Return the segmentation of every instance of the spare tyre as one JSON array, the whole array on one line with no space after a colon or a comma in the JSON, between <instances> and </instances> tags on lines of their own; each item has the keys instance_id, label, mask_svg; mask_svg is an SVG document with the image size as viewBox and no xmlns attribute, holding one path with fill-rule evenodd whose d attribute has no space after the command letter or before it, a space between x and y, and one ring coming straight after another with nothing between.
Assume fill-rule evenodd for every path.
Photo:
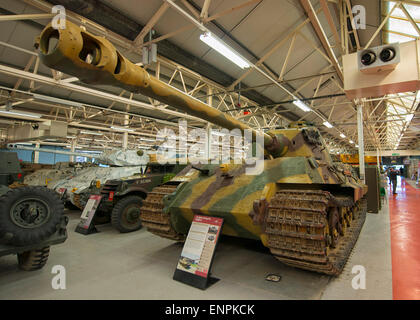
<instances>
[{"instance_id":1,"label":"spare tyre","mask_svg":"<svg viewBox=\"0 0 420 320\"><path fill-rule=\"evenodd\" d=\"M11 189L5 194L0 197L0 242L12 245L21 246L40 243L55 233L59 224L64 211L64 207L63 203L55 192L44 187L20 187L22 188Z\"/></svg>"}]
</instances>

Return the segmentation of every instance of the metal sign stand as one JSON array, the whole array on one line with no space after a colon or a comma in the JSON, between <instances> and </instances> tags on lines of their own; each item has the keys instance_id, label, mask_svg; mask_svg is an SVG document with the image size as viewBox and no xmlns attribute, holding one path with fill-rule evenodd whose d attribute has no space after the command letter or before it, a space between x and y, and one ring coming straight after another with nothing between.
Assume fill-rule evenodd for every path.
<instances>
[{"instance_id":1,"label":"metal sign stand","mask_svg":"<svg viewBox=\"0 0 420 320\"><path fill-rule=\"evenodd\" d=\"M223 223L223 218L195 215L192 223L173 277L173 279L203 290L207 289L211 285L220 280L211 276L211 269L214 255L222 229Z\"/></svg>"},{"instance_id":2,"label":"metal sign stand","mask_svg":"<svg viewBox=\"0 0 420 320\"><path fill-rule=\"evenodd\" d=\"M100 195L91 195L82 213L81 218L81 219L75 230L75 232L85 235L87 235L100 232L96 229L96 228L93 222L93 219L96 213L96 211L99 206L101 199L102 201L102 196Z\"/></svg>"}]
</instances>

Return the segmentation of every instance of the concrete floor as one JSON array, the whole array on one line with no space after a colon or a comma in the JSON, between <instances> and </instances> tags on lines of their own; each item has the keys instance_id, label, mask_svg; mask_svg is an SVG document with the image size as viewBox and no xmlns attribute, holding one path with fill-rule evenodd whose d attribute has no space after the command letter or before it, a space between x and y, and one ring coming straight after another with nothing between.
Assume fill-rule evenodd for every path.
<instances>
[{"instance_id":1,"label":"concrete floor","mask_svg":"<svg viewBox=\"0 0 420 320\"><path fill-rule=\"evenodd\" d=\"M80 212L76 211L67 212L70 218L68 240L63 244L51 247L51 253L47 264L41 271L27 272L18 270L15 256L8 256L0 258L0 299L210 299L214 300L229 299L392 299L392 290L389 221L388 206L379 214L369 214L354 251L342 275L338 279L285 266L272 257L267 249L257 242L240 240L233 238L222 238L217 250L213 266L213 275L221 280L204 291L171 280L183 245L152 235L143 229L137 232L128 234L120 234L109 225L98 226L100 233L86 236L73 232L79 220ZM63 265L66 269L66 290L52 290L51 282L54 275L50 271L54 265ZM353 290L351 283L353 276L351 272L354 265L364 265L367 274L365 290ZM275 273L282 276L282 280L277 283L269 282L264 279L268 273Z\"/></svg>"}]
</instances>

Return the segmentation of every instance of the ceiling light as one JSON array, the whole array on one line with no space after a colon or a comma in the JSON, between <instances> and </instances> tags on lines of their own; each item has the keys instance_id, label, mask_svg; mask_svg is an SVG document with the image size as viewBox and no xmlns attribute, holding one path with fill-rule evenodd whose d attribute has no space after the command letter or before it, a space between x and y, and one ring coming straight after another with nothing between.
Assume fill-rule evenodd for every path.
<instances>
[{"instance_id":1,"label":"ceiling light","mask_svg":"<svg viewBox=\"0 0 420 320\"><path fill-rule=\"evenodd\" d=\"M242 69L250 67L250 63L245 59L243 58L237 53L232 49L230 48L210 32L207 32L201 35L200 36L200 40L204 42L212 48L224 56L237 65Z\"/></svg>"},{"instance_id":2,"label":"ceiling light","mask_svg":"<svg viewBox=\"0 0 420 320\"><path fill-rule=\"evenodd\" d=\"M36 118L41 118L41 115L37 114L30 113L18 111L8 111L0 110L1 115L2 114L13 115L29 117Z\"/></svg>"},{"instance_id":3,"label":"ceiling light","mask_svg":"<svg viewBox=\"0 0 420 320\"><path fill-rule=\"evenodd\" d=\"M345 138L347 137L345 135L341 133L340 136L340 137L344 139Z\"/></svg>"},{"instance_id":4,"label":"ceiling light","mask_svg":"<svg viewBox=\"0 0 420 320\"><path fill-rule=\"evenodd\" d=\"M212 129L211 134L211 135L220 136L222 137L226 135L224 133L217 131L213 131Z\"/></svg>"},{"instance_id":5,"label":"ceiling light","mask_svg":"<svg viewBox=\"0 0 420 320\"><path fill-rule=\"evenodd\" d=\"M292 102L294 103L293 104L297 106L299 108L305 112L307 112L311 111L311 108L306 105L305 103L300 100L296 100Z\"/></svg>"},{"instance_id":6,"label":"ceiling light","mask_svg":"<svg viewBox=\"0 0 420 320\"><path fill-rule=\"evenodd\" d=\"M355 147L358 148L359 148L359 145L356 144Z\"/></svg>"},{"instance_id":7,"label":"ceiling light","mask_svg":"<svg viewBox=\"0 0 420 320\"><path fill-rule=\"evenodd\" d=\"M135 131L134 129L130 129L126 128L118 127L111 126L111 129L122 131L130 132L134 132Z\"/></svg>"},{"instance_id":8,"label":"ceiling light","mask_svg":"<svg viewBox=\"0 0 420 320\"><path fill-rule=\"evenodd\" d=\"M354 144L354 143L351 139L349 142L350 144Z\"/></svg>"},{"instance_id":9,"label":"ceiling light","mask_svg":"<svg viewBox=\"0 0 420 320\"><path fill-rule=\"evenodd\" d=\"M152 142L156 142L156 140L144 138L140 138L139 140L143 141Z\"/></svg>"},{"instance_id":10,"label":"ceiling light","mask_svg":"<svg viewBox=\"0 0 420 320\"><path fill-rule=\"evenodd\" d=\"M83 107L83 105L82 103L74 102L76 101L66 100L62 99L48 96L37 94L33 94L33 97L36 99L51 102L59 104L68 105L78 107Z\"/></svg>"},{"instance_id":11,"label":"ceiling light","mask_svg":"<svg viewBox=\"0 0 420 320\"><path fill-rule=\"evenodd\" d=\"M89 131L80 131L81 134L95 135L102 136L103 134L104 133L100 133Z\"/></svg>"},{"instance_id":12,"label":"ceiling light","mask_svg":"<svg viewBox=\"0 0 420 320\"><path fill-rule=\"evenodd\" d=\"M328 128L333 128L333 125L331 124L327 121L326 121L322 123L324 124L323 125L327 127Z\"/></svg>"}]
</instances>

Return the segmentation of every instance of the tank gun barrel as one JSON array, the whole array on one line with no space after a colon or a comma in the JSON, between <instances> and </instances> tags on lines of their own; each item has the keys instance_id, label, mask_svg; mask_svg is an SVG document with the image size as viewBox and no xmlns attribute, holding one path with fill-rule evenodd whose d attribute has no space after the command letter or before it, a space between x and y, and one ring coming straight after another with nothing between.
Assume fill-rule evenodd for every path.
<instances>
[{"instance_id":1,"label":"tank gun barrel","mask_svg":"<svg viewBox=\"0 0 420 320\"><path fill-rule=\"evenodd\" d=\"M100 163L108 165L117 166L134 166L143 165L147 162L145 157L147 154L142 150L120 150L116 149L114 150L95 153L90 153L74 152L48 149L44 148L28 147L15 144L8 144L6 149L13 150L23 150L43 152L51 153L56 154L61 154L71 156L77 156L89 158L94 158Z\"/></svg>"},{"instance_id":2,"label":"tank gun barrel","mask_svg":"<svg viewBox=\"0 0 420 320\"><path fill-rule=\"evenodd\" d=\"M100 151L96 154L83 153L66 151L49 149L43 148L29 147L23 146L16 144L8 144L6 149L13 150L21 150L34 151L50 153L67 155L70 156L79 156L89 158L96 158L100 157L101 153Z\"/></svg>"},{"instance_id":3,"label":"tank gun barrel","mask_svg":"<svg viewBox=\"0 0 420 320\"><path fill-rule=\"evenodd\" d=\"M229 129L252 130L252 136L263 135L265 149L274 156L282 154L275 137L265 133L260 133L238 120L163 82L152 76L143 68L131 62L125 57L104 37L96 36L84 30L70 21L66 21L66 29L54 29L50 23L45 27L35 45L40 49L39 55L42 62L49 67L79 78L83 82L91 84L108 85L119 87L130 92L139 93L176 108L181 111L205 120L223 128Z\"/></svg>"}]
</instances>

